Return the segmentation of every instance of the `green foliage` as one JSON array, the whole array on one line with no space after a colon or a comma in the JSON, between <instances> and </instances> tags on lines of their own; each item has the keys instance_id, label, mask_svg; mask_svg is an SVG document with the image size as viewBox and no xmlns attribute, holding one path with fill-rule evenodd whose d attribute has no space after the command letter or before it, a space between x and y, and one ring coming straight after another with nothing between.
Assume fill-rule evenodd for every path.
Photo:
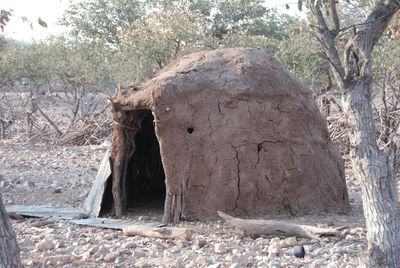
<instances>
[{"instance_id":1,"label":"green foliage","mask_svg":"<svg viewBox=\"0 0 400 268\"><path fill-rule=\"evenodd\" d=\"M119 45L120 41L120 37L130 30L134 22L138 19L142 18L145 13L143 1L138 0L81 0L78 2L74 2L66 12L60 22L63 25L71 28L71 34L79 39L83 39L97 43L105 43L114 47Z\"/></svg>"},{"instance_id":2,"label":"green foliage","mask_svg":"<svg viewBox=\"0 0 400 268\"><path fill-rule=\"evenodd\" d=\"M323 57L323 53L316 41L305 33L304 22L291 16L279 14L275 10L266 8L260 0L201 0L157 0L147 1L133 0L82 0L73 3L60 22L71 27L70 36L54 38L40 44L35 44L25 50L21 48L15 52L7 52L10 57L21 57L21 61L12 68L21 75L41 78L36 81L50 81L62 84L65 88L78 87L108 87L117 83L141 82L178 57L192 52L217 48L238 46L259 48L273 55L290 71L318 94L329 86L330 71L328 62ZM348 12L349 22L357 19L349 9L342 8L341 12ZM15 68L19 63L24 65L17 70ZM20 60L14 59L15 63Z\"/></svg>"},{"instance_id":3,"label":"green foliage","mask_svg":"<svg viewBox=\"0 0 400 268\"><path fill-rule=\"evenodd\" d=\"M156 69L161 68L166 65L171 61L182 55L208 48L213 47L214 43L212 38L210 38L209 24L203 15L197 10L191 10L187 7L181 5L179 8L169 5L165 5L147 15L145 19L136 21L131 31L122 38L121 52L136 60L135 65L138 71L143 70L141 75L136 76L141 77L152 74Z\"/></svg>"},{"instance_id":4,"label":"green foliage","mask_svg":"<svg viewBox=\"0 0 400 268\"><path fill-rule=\"evenodd\" d=\"M39 17L38 20L39 25L40 25L45 28L47 28L47 23Z\"/></svg>"},{"instance_id":5,"label":"green foliage","mask_svg":"<svg viewBox=\"0 0 400 268\"><path fill-rule=\"evenodd\" d=\"M330 87L330 79L331 75L330 68L328 61L324 58L324 54L318 43L309 35L302 35L290 38L276 43L276 50L273 55L293 74L304 83L313 90L314 93L318 95L324 92L328 88Z\"/></svg>"},{"instance_id":6,"label":"green foliage","mask_svg":"<svg viewBox=\"0 0 400 268\"><path fill-rule=\"evenodd\" d=\"M270 38L279 39L287 38L288 37L285 32L285 23L287 24L291 22L286 21L289 17L282 16L278 17L276 10L266 8L260 0L222 0L217 1L215 14L212 18L213 24L213 35L219 38L221 38L228 33L240 30L242 31L246 31L249 36L265 36Z\"/></svg>"},{"instance_id":7,"label":"green foliage","mask_svg":"<svg viewBox=\"0 0 400 268\"><path fill-rule=\"evenodd\" d=\"M400 64L400 60L398 56L400 53L400 43L390 39L386 38L382 38L377 44L374 49L372 56L373 67L374 69L375 79L378 80L383 79L381 78L386 76L384 75L391 72L394 70L400 74L399 70Z\"/></svg>"}]
</instances>

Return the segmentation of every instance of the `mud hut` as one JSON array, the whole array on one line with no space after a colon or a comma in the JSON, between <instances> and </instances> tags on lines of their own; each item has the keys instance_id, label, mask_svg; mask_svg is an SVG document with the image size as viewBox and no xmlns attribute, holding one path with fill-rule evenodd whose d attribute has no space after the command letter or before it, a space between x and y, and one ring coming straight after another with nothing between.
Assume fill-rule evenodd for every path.
<instances>
[{"instance_id":1,"label":"mud hut","mask_svg":"<svg viewBox=\"0 0 400 268\"><path fill-rule=\"evenodd\" d=\"M330 139L325 120L320 113L309 89L297 80L271 56L257 49L239 48L230 48L192 54L175 61L160 71L156 76L139 87L121 88L112 102L114 127L112 146L109 159L112 174L108 184L108 194L109 207L116 216L121 216L127 208L134 208L140 204L158 200L162 202L165 221L182 217L190 219L202 219L216 216L216 211L220 210L234 215L247 216L288 213L295 215L319 212L345 212L349 207L343 160Z\"/></svg>"}]
</instances>

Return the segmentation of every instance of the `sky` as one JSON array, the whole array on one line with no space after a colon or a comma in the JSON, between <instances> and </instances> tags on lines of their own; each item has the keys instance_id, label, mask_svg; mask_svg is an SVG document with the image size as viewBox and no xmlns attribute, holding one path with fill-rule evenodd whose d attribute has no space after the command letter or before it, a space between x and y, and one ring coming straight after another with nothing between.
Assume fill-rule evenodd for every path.
<instances>
[{"instance_id":1,"label":"sky","mask_svg":"<svg viewBox=\"0 0 400 268\"><path fill-rule=\"evenodd\" d=\"M43 39L53 34L61 34L65 29L61 26L57 25L57 21L63 14L64 10L68 8L70 0L0 0L0 9L13 10L11 19L5 28L4 34L6 37L25 42L31 42L34 40L38 41L38 40ZM267 6L276 8L282 12L286 12L285 4L289 3L291 7L289 11L291 13L297 13L297 0L288 1L280 0L265 0ZM48 26L46 29L38 24L38 18L40 18L46 22ZM23 17L27 18L28 22L23 21ZM32 23L32 29L30 26Z\"/></svg>"}]
</instances>

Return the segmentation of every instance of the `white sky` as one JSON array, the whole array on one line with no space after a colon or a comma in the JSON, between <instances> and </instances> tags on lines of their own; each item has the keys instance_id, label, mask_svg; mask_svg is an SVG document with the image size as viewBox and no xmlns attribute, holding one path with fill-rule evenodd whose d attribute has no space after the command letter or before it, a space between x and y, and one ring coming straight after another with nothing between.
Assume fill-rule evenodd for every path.
<instances>
[{"instance_id":1,"label":"white sky","mask_svg":"<svg viewBox=\"0 0 400 268\"><path fill-rule=\"evenodd\" d=\"M33 40L40 40L52 34L60 34L64 29L56 24L57 20L61 17L64 11L69 5L70 0L0 0L0 9L11 9L13 10L11 19L7 25L3 34L7 37L26 42L30 42ZM298 14L297 5L297 0L286 1L284 0L265 0L267 6L277 8L283 12L286 12L285 3L290 3L291 7L289 11L291 14L296 13ZM46 22L48 26L47 28L41 27L38 23L38 18L40 18ZM23 22L22 17L26 17L29 21L29 23ZM32 22L33 29L29 26Z\"/></svg>"}]
</instances>

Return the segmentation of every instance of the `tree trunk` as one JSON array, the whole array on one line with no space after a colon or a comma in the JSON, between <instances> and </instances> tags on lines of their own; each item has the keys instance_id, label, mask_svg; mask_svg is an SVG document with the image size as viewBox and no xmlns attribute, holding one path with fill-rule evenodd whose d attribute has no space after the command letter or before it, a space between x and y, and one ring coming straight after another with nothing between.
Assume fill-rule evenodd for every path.
<instances>
[{"instance_id":1,"label":"tree trunk","mask_svg":"<svg viewBox=\"0 0 400 268\"><path fill-rule=\"evenodd\" d=\"M1 193L0 194L0 221L1 219L0 226L0 261L1 267L23 267L21 263L20 256L20 251L16 240L16 236L11 224L8 218L8 216L3 205Z\"/></svg>"},{"instance_id":2,"label":"tree trunk","mask_svg":"<svg viewBox=\"0 0 400 268\"><path fill-rule=\"evenodd\" d=\"M342 91L343 112L347 122L347 129L350 139L350 153L354 174L361 187L364 213L367 229L368 250L365 264L369 267L400 267L400 218L400 208L395 180L396 168L396 156L398 149L394 144L385 153L379 149L376 139L376 131L371 101L371 86L373 75L371 60L371 55L373 48L382 35L392 17L400 8L400 1L377 1L364 23L341 29L340 22L336 10L336 1L330 0L328 5L334 24L334 29L329 29L321 9L321 1L309 0L309 7L316 23L317 32L316 37L324 50L330 63L336 79ZM336 48L334 40L339 33L352 28L352 34L346 45L343 65Z\"/></svg>"},{"instance_id":3,"label":"tree trunk","mask_svg":"<svg viewBox=\"0 0 400 268\"><path fill-rule=\"evenodd\" d=\"M379 149L376 140L376 134L372 111L370 82L362 78L359 82L353 83L346 89L342 99L343 103L343 109L348 122L348 128L351 148L350 153L354 174L361 186L364 213L366 220L368 247L368 256L365 264L369 267L400 267L400 225L400 210L398 202L397 191L395 179L395 169L394 154L390 151L385 153Z\"/></svg>"}]
</instances>

